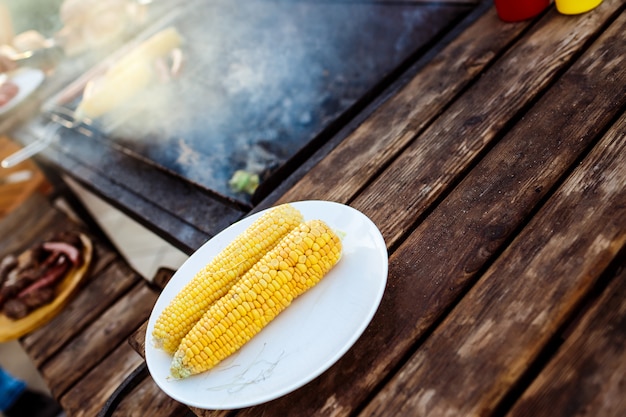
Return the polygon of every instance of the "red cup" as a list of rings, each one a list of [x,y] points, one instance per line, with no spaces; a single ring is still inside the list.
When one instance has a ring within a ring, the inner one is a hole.
[[[494,0],[496,10],[500,19],[507,22],[515,22],[529,19],[538,15],[549,6],[551,0]]]

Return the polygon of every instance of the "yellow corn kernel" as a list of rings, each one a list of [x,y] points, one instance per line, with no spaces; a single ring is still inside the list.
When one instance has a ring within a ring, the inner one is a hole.
[[[206,313],[183,339],[172,361],[171,373],[174,378],[183,378],[209,370],[232,353],[238,350],[289,305],[291,301],[318,283],[338,261],[341,255],[341,241],[323,221],[313,220],[300,225],[286,236],[239,280],[224,297],[220,298]],[[323,233],[330,237],[319,249],[325,254],[312,252],[317,258],[316,268],[302,269],[298,261],[301,255],[293,256],[289,254],[296,251],[306,252],[307,237],[313,238]],[[198,334],[208,332],[215,336],[215,342],[204,343]],[[238,311],[240,315],[234,324],[220,317],[228,317],[231,311]],[[280,270],[269,283],[260,271],[267,271]],[[239,308],[243,301],[251,298],[253,292],[250,310]],[[197,354],[197,350],[206,354],[208,360]],[[249,289],[257,287],[262,290],[254,292]]]
[[[182,339],[215,301],[226,294],[233,284],[285,236],[290,231],[303,221],[301,213],[291,205],[285,204],[268,211],[254,222],[240,235],[217,255],[201,270],[194,277],[175,297],[169,305],[165,308],[156,321],[152,334],[155,347],[162,349],[171,354],[175,352]]]

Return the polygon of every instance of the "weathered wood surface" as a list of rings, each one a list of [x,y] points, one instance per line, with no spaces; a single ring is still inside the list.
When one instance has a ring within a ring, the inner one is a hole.
[[[583,299],[593,288],[600,276],[626,244],[626,167],[622,156],[626,154],[626,115],[614,127],[541,209],[443,322],[385,387],[362,412],[362,416],[413,415],[445,416],[450,415],[488,415],[498,409],[504,397],[514,386],[559,331],[576,312]],[[623,33],[626,18],[613,28],[613,36]],[[617,390],[612,394],[620,397],[624,393]]]
[[[146,320],[129,338],[129,342],[134,349],[143,357],[145,357],[145,341],[148,324]],[[159,268],[156,273],[151,283],[159,291],[165,287],[176,271],[169,268]]]
[[[137,352],[143,357],[145,357],[145,342],[147,327],[147,322],[144,322],[140,328],[129,337],[129,343],[133,348]],[[188,411],[190,410],[196,415],[202,416],[208,413],[212,416],[217,417],[215,416],[225,417],[232,414],[232,411],[208,411],[191,407],[185,407]],[[137,393],[132,392],[127,396],[134,397]],[[151,381],[151,376],[147,378]],[[133,401],[129,399],[128,402]]]
[[[60,403],[68,416],[77,417],[95,417],[118,387],[132,371],[144,361],[127,343],[122,343],[107,356],[102,358],[96,367],[87,372],[87,368],[83,372],[80,383],[76,384],[60,398]],[[148,416],[152,414],[144,414]]]
[[[567,64],[586,46],[586,42],[600,31],[605,21],[619,9],[623,2],[618,0],[605,2],[593,13],[572,18],[560,15],[554,10],[547,14],[530,33],[507,50],[506,54],[475,81],[443,114],[415,138],[417,132],[411,129],[402,131],[401,136],[412,140],[406,149],[386,168],[390,156],[395,156],[399,150],[387,149],[388,140],[380,140],[381,135],[375,132],[372,140],[382,142],[382,150],[369,142],[349,138],[338,152],[333,154],[308,175],[281,200],[317,198],[346,202],[364,212],[379,226],[390,248],[406,233],[431,205],[441,197],[497,138],[524,106],[531,103]],[[387,117],[377,121],[378,130],[395,130],[395,119]],[[413,120],[404,111],[402,106],[389,106],[389,114],[398,114],[402,120]],[[483,28],[508,27],[491,14],[492,21],[482,22]],[[372,170],[386,169],[370,184]],[[364,123],[361,128],[366,137],[370,134],[368,124]],[[334,158],[333,168],[321,166]],[[392,194],[393,198],[382,201],[380,196]],[[414,94],[425,94],[418,86]],[[455,61],[448,58],[447,63]]]
[[[420,133],[431,123],[452,100],[504,51],[507,47],[530,23],[505,24],[499,22],[494,10],[490,10],[455,39],[431,61],[400,91],[391,98],[328,155],[299,182],[281,197],[280,202],[294,201],[315,198],[347,203],[367,185],[369,181],[395,157]]]
[[[626,360],[624,353],[624,269],[606,269],[626,253],[626,117],[625,6],[618,0],[606,0],[591,14],[565,17],[550,9],[539,19],[515,24],[500,23],[493,8],[467,29],[369,117],[309,173],[282,197],[281,201],[320,198],[348,203],[368,215],[381,228],[390,252],[388,285],[377,315],[357,343],[332,368],[299,390],[266,404],[238,411],[191,410],[198,416],[329,415],[498,415],[621,415],[626,411],[623,370]],[[157,295],[173,271],[162,271],[148,287],[115,254],[105,251],[96,272],[73,303],[48,326],[22,339],[69,416],[95,416],[122,381],[143,362],[146,322]],[[164,395],[148,376],[120,403],[115,415],[187,416],[189,409]],[[43,209],[26,241],[57,218]],[[16,241],[1,242],[0,247],[16,247]],[[598,299],[589,297],[602,289]],[[582,305],[592,306],[581,314]]]
[[[41,369],[44,377],[49,383],[51,390],[56,397],[61,396],[65,391],[82,378],[86,371],[105,359],[110,352],[121,343],[127,343],[127,339],[148,317],[158,296],[143,283],[139,283],[81,332],[64,347],[59,353],[43,364]]]
[[[0,235],[3,237],[0,240],[0,255],[3,256],[10,253],[18,253],[56,232],[62,230],[68,230],[81,231],[80,226],[71,220],[63,213],[57,210],[51,210],[51,205],[47,197],[41,194],[35,193],[30,196],[24,203],[24,204],[12,212],[0,222]]]
[[[3,254],[18,252],[58,231],[72,230],[87,234],[92,240],[94,248],[94,257],[85,282],[78,293],[58,315],[40,328],[23,337],[19,342],[38,368],[54,395],[66,408],[66,415],[95,416],[109,396],[135,367],[142,363],[142,359],[128,344],[126,339],[147,318],[156,298],[156,293],[147,286],[141,277],[126,264],[117,252],[102,242],[83,225],[75,222],[51,202],[47,196],[35,193],[23,204],[0,222],[1,239],[0,246]],[[93,366],[95,377],[84,378]],[[70,387],[68,394],[59,398]]]
[[[148,323],[146,321],[130,336],[129,341],[130,345],[143,357],[145,357],[145,338],[146,336]]]
[[[573,18],[560,15],[553,10],[525,37],[508,50],[504,57],[491,68],[433,124],[410,145],[392,165],[352,202],[353,206],[368,214],[376,224],[381,224],[381,230],[387,242],[392,245],[408,230],[430,204],[436,201],[447,188],[455,183],[481,153],[485,151],[527,104],[531,103],[584,47],[587,41],[597,34],[607,19],[623,4],[618,0],[603,3],[603,7],[594,13]],[[391,192],[395,197],[382,204],[379,196]]]
[[[133,390],[128,394],[115,410],[113,417],[134,417],[155,416],[180,417],[193,415],[188,407],[175,401],[166,395],[154,382],[149,376]]]
[[[592,307],[583,317],[559,349],[556,356],[541,372],[515,405],[508,416],[548,416],[552,417],[589,416],[618,417],[623,415],[626,405],[626,397],[623,390],[626,385],[626,348],[626,257],[622,257],[621,261],[608,277],[603,277],[610,283],[603,290],[599,298],[593,298]]]
[[[426,219],[392,256],[390,262],[389,285],[378,314],[364,335],[340,362],[305,388],[273,402],[243,411],[242,415],[289,413],[295,403],[301,411],[309,415],[320,414],[349,415],[399,362],[416,342],[427,335],[431,328],[476,278],[478,274],[502,248],[569,168],[602,131],[624,104],[624,85],[623,60],[615,47],[614,30],[571,69],[519,123]],[[579,92],[597,89],[595,100]],[[552,16],[557,25],[578,23],[564,21],[558,16]],[[603,80],[596,79],[594,71],[611,74]],[[553,119],[545,117],[559,108],[563,113]],[[390,221],[385,219],[379,221],[379,226]],[[200,415],[215,415],[208,410]],[[579,130],[586,132],[582,139]]]
[[[89,281],[59,315],[52,320],[45,326],[28,335],[21,341],[22,345],[29,353],[35,365],[40,366],[61,349],[82,329],[86,327],[108,309],[116,300],[125,295],[130,288],[140,282],[141,278],[126,265],[118,263],[113,263],[100,273],[93,273]]]
[[[10,168],[3,168],[0,172],[0,219],[13,211],[26,201],[33,193],[40,192],[46,192],[50,187],[41,171],[32,160],[28,160]],[[23,148],[6,136],[0,135],[0,160],[5,158]],[[17,182],[3,182],[12,174],[16,174],[22,171],[28,171],[30,174],[30,178]]]

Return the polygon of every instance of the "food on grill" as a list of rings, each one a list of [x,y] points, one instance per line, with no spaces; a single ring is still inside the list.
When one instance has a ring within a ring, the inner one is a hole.
[[[123,57],[105,73],[103,77],[93,80],[87,84],[83,93],[83,98],[76,110],[76,119],[97,118],[115,109],[132,98],[151,84],[157,76],[158,67],[155,63],[180,46],[182,39],[176,28],[167,28],[149,38],[128,54]]]
[[[171,375],[176,378],[185,378],[208,370],[239,349],[269,323],[297,297],[315,285],[331,270],[341,257],[342,247],[340,238],[321,220],[312,220],[301,224],[284,238],[256,264],[237,281],[227,294],[215,303],[184,338],[174,356],[171,367]]]
[[[75,111],[77,119],[92,118],[97,118],[109,112],[118,106],[128,101],[140,91],[147,87],[151,82],[154,75],[149,63],[138,61],[133,62],[122,71],[110,76],[107,74],[104,78],[88,83],[83,94],[83,99]]]
[[[73,267],[77,267],[83,264],[82,250],[84,245],[78,234],[71,232],[60,232],[44,242],[35,245],[18,256],[8,255],[0,263],[0,307],[4,315],[11,319],[15,320],[25,317],[32,311],[52,301],[56,294],[56,287]]]
[[[231,189],[235,192],[244,192],[251,195],[255,192],[258,187],[260,182],[260,178],[258,174],[243,170],[236,170],[233,175],[229,181],[229,185]]]
[[[217,255],[201,270],[194,277],[177,295],[158,317],[152,334],[155,346],[171,354],[175,352],[183,338],[214,302],[227,293],[235,281],[257,262],[287,234],[303,221],[301,213],[295,208],[287,203],[268,211],[254,222],[240,235]]]
[[[134,62],[146,62],[151,63],[160,58],[165,56],[177,48],[181,47],[182,38],[179,32],[174,27],[169,27],[155,34],[143,42],[122,58],[107,71],[107,76],[116,76],[120,73],[123,73],[127,67],[132,66]]]

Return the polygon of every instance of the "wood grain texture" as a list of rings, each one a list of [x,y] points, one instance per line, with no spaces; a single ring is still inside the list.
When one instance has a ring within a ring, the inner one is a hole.
[[[99,241],[83,225],[76,222],[65,213],[56,207],[54,202],[45,195],[36,192],[28,198],[22,205],[0,221],[0,256],[12,253],[18,253],[50,236],[59,231],[72,231],[82,233],[90,237],[94,245],[94,261],[91,267],[91,274],[96,275],[103,269],[118,255],[113,249]]]
[[[129,336],[128,340],[131,345],[141,356],[145,358],[145,341],[148,323],[147,320],[135,331]],[[161,290],[164,289],[167,284],[174,274],[176,272],[170,268],[164,267],[158,269],[153,278],[152,283],[156,288]]]
[[[295,403],[305,415],[349,415],[396,365],[406,353],[473,282],[477,273],[491,260],[586,148],[590,146],[625,103],[625,91],[614,86],[626,84],[623,60],[612,47],[616,31],[612,31],[581,60],[532,110],[481,162],[430,215],[390,258],[389,282],[378,313],[360,340],[335,366],[304,388],[276,401],[244,411],[241,415],[287,415]],[[554,119],[540,120],[559,107],[565,122],[555,123]],[[580,94],[580,89],[594,88],[597,93],[592,100]],[[594,71],[610,75],[599,80]],[[579,132],[586,132],[582,139]]]
[[[45,195],[52,188],[41,171],[31,159],[29,159],[11,168],[2,168],[0,171],[0,219],[10,213],[17,208],[33,194],[40,192]],[[0,135],[0,161],[16,152],[22,148],[6,136]],[[20,171],[27,171],[31,173],[31,177],[27,180],[13,183],[4,183],[3,179]]]
[[[394,163],[350,204],[368,215],[379,227],[388,245],[394,245],[412,226],[432,203],[462,176],[475,159],[502,134],[504,128],[516,118],[521,108],[528,104],[544,90],[561,70],[585,47],[588,40],[598,33],[605,21],[619,9],[622,4],[620,0],[606,1],[592,13],[574,17],[558,15],[554,10],[539,22],[539,26],[515,45],[467,91],[433,124],[410,145]],[[390,194],[395,198],[384,201],[379,196]]]
[[[189,408],[193,411],[193,413],[199,417],[227,417],[235,415],[237,415],[236,412],[223,410],[205,410],[192,407],[193,408]]]
[[[19,253],[57,231],[64,230],[72,230],[76,231],[80,230],[79,225],[72,221],[63,213],[57,210],[53,209],[47,197],[36,192],[30,196],[21,206],[13,211],[0,222],[0,256],[3,256],[10,253]]]
[[[115,410],[112,417],[142,417],[146,416],[155,417],[180,417],[187,416],[191,413],[188,407],[168,397],[156,384],[149,376],[133,390],[128,394]]]
[[[472,289],[458,304],[446,319],[360,415],[379,416],[415,414],[433,416],[462,415],[487,415],[497,407],[499,402],[536,358],[547,343],[575,312],[579,304],[606,268],[626,243],[626,194],[623,186],[626,182],[626,165],[622,163],[625,150],[626,116],[622,118],[558,190]],[[621,31],[626,20],[622,18]]]
[[[161,290],[165,288],[170,279],[172,278],[176,271],[170,268],[166,267],[162,267],[158,269],[153,278],[152,283],[154,285]]]
[[[124,263],[116,262],[103,271],[92,278],[76,297],[58,316],[45,326],[34,332],[22,340],[22,345],[36,365],[40,366],[58,351],[76,335],[80,330],[85,328],[94,321],[119,299],[123,296],[135,285],[142,281],[141,277]]]
[[[499,22],[494,10],[490,10],[453,41],[420,71],[406,86],[384,104],[293,187],[282,196],[280,201],[285,202],[310,199],[322,199],[346,203],[361,189],[365,187],[372,177],[390,161],[432,121],[451,100],[497,57],[497,56],[529,23],[507,24]]]
[[[581,320],[556,355],[527,390],[508,415],[509,417],[526,416],[540,417],[545,416],[555,417],[586,416],[621,417],[626,410],[626,373],[618,370],[626,370],[626,260],[623,260],[601,297],[593,302],[593,307]]]
[[[147,319],[157,298],[156,294],[141,282],[94,321],[56,355],[44,364],[41,369],[44,378],[49,384],[53,394],[58,397],[68,389],[82,377],[86,371],[100,362],[120,343],[127,344],[127,337]]]
[[[75,385],[60,398],[60,403],[69,417],[95,417],[119,385],[138,366],[142,363],[142,358],[126,343],[122,343],[95,367],[82,378],[80,383]]]
[[[136,352],[138,352],[141,356],[145,358],[145,339],[148,325],[148,321],[146,321],[134,332],[130,335],[128,340],[130,344]]]

